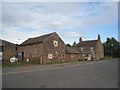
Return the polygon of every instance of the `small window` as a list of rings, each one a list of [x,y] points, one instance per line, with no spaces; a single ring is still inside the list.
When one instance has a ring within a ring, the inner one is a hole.
[[[90,50],[93,51],[94,51],[94,48],[92,46]]]
[[[52,59],[52,54],[48,54],[48,58],[51,59]]]
[[[85,50],[83,49],[85,48],[81,47],[81,51]]]
[[[56,56],[60,59],[62,58],[62,55],[60,55]]]
[[[85,55],[86,54],[82,54],[83,58]]]
[[[70,56],[73,57],[73,55]]]
[[[88,56],[91,57],[93,55],[89,54]]]
[[[55,47],[58,47],[58,41],[55,41],[53,42]]]

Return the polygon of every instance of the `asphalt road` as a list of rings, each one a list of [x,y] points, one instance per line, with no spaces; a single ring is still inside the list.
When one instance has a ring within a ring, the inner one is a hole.
[[[118,88],[118,60],[108,60],[104,61],[93,61],[76,63],[66,64],[48,65],[41,65],[27,66],[7,68],[3,68],[3,75],[2,79],[3,83],[2,84],[3,88]]]

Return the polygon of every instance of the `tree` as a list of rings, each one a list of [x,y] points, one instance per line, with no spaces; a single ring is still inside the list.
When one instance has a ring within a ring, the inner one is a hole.
[[[104,51],[106,56],[119,57],[120,57],[120,52],[119,54],[120,46],[120,42],[118,41],[113,37],[111,38],[107,38],[107,40],[108,41],[104,42],[103,46],[104,44]]]

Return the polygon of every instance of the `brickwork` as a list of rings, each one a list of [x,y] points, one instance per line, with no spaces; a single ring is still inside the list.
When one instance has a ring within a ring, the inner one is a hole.
[[[26,61],[28,58],[30,62],[31,61],[36,61],[41,63],[45,63],[56,62],[63,61],[65,57],[65,45],[64,43],[56,33],[53,33],[53,34],[49,36],[45,39],[43,43],[30,45],[23,46],[19,46],[18,51],[19,52],[24,52],[24,59],[22,60]],[[57,41],[58,42],[58,46],[56,46],[54,45],[54,41]],[[50,54],[52,55],[52,59],[51,59],[47,56]]]
[[[34,62],[38,62],[42,64],[43,63],[48,63],[64,61],[73,61],[86,59],[84,58],[87,57],[91,54],[91,59],[93,60],[97,60],[99,57],[99,59],[104,57],[104,49],[102,44],[99,37],[99,40],[87,41],[83,42],[81,37],[80,42],[81,43],[76,44],[75,47],[71,48],[66,48],[66,47],[65,44],[58,35],[59,34],[53,33],[51,34],[50,34],[42,36],[35,38],[31,38],[22,43],[19,47],[18,45],[18,53],[22,53],[22,56],[24,57],[18,56],[19,60]],[[81,47],[83,47],[83,51],[81,51]],[[67,49],[68,52],[66,54],[66,49]],[[91,51],[91,48],[93,48],[93,51]],[[82,55],[84,54],[85,56]]]

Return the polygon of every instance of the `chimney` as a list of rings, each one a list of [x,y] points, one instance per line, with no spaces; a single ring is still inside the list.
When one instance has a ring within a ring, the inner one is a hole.
[[[76,42],[74,40],[73,47],[77,46],[76,45]]]
[[[98,34],[98,38],[99,42],[101,38],[100,35],[101,34]]]
[[[82,42],[82,38],[80,36],[79,41],[80,42]]]

